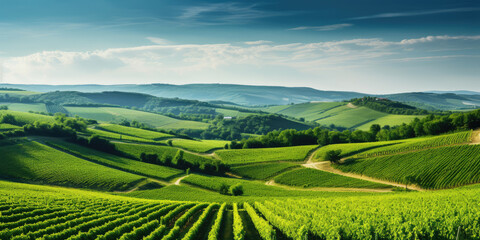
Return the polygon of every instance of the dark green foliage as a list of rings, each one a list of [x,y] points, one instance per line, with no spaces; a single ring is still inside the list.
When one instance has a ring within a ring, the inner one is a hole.
[[[243,195],[243,186],[239,183],[236,184],[231,186],[230,185],[229,192],[230,194],[234,196],[238,196]]]
[[[341,158],[341,154],[342,150],[330,150],[325,153],[325,157],[323,158],[327,161],[331,161],[330,162],[335,164],[339,162]]]
[[[0,105],[0,110],[8,110],[8,106],[4,105]]]
[[[371,97],[364,97],[362,98],[358,98],[350,100],[351,103],[357,106],[365,106],[371,109],[378,111],[392,114],[407,115],[424,115],[430,113],[426,110],[418,109],[415,107],[398,102],[389,100],[385,98]]]
[[[228,195],[229,193],[229,186],[224,183],[222,183],[219,190],[219,193],[224,195]]]

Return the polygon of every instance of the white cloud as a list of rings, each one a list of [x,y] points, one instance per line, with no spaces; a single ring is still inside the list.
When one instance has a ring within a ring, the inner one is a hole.
[[[351,18],[349,19],[352,20],[359,20],[370,19],[383,18],[404,17],[417,16],[428,15],[437,14],[448,13],[461,12],[465,12],[480,11],[480,8],[454,8],[450,9],[441,9],[422,11],[403,12],[389,13],[384,13],[366,16]]]
[[[272,41],[262,40],[258,40],[256,41],[248,41],[244,42],[244,44],[251,45],[258,45],[265,44],[269,44],[273,43]]]
[[[153,43],[161,45],[169,44],[169,41],[165,39],[154,37],[147,37],[146,39],[152,42]]]
[[[344,28],[353,26],[353,24],[348,23],[344,23],[342,24],[338,24],[319,26],[302,26],[289,29],[287,30],[306,30],[323,31],[329,31],[336,30]]]
[[[263,40],[247,42],[243,44],[172,44],[156,38],[147,39],[161,44],[124,48],[115,48],[82,52],[48,51],[40,52],[29,55],[4,59],[4,81],[27,84],[42,83],[60,84],[71,83],[141,83],[167,81],[171,83],[238,81],[258,83],[263,80],[274,81],[280,79],[291,80],[302,76],[306,78],[333,71],[343,72],[349,69],[375,65],[387,61],[433,60],[433,57],[423,56],[409,54],[405,47],[414,48],[420,43],[427,43],[439,40],[448,41],[480,40],[480,36],[427,36],[427,37],[397,41],[386,41],[376,38],[355,39],[309,43],[276,44]],[[444,56],[443,59],[453,58],[453,56]],[[464,57],[457,54],[455,58]]]

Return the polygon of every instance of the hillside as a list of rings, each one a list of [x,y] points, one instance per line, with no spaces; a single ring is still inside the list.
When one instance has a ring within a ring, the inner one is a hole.
[[[342,102],[319,102],[315,103],[304,103],[300,104],[276,106],[261,108],[264,111],[273,113],[286,115],[292,117],[299,118],[303,118],[308,121],[312,121],[327,126],[333,125],[348,129],[353,129],[368,130],[372,124],[378,124],[382,126],[386,125],[393,126],[411,122],[416,117],[421,118],[425,116],[419,115],[405,115],[391,114],[374,110],[367,107],[360,107]]]
[[[164,98],[175,98],[190,99],[204,101],[218,101],[215,103],[222,103],[229,102],[237,104],[254,106],[263,105],[283,105],[293,103],[300,103],[318,101],[324,101],[328,102],[348,100],[365,96],[372,96],[388,98],[392,100],[403,102],[416,107],[429,110],[450,110],[473,109],[480,105],[480,95],[466,91],[460,91],[451,93],[437,92],[420,92],[389,94],[370,94],[353,92],[331,91],[324,91],[310,88],[268,86],[233,85],[231,84],[198,84],[176,85],[165,84],[125,85],[32,85],[10,84],[0,84],[0,87],[14,88],[18,88],[36,92],[68,91],[91,92],[113,91],[142,93]]]

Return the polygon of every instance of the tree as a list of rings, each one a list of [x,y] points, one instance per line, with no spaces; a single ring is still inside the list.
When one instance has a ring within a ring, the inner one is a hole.
[[[182,167],[184,165],[185,161],[183,157],[184,153],[184,151],[180,150],[179,149],[173,159],[173,164],[179,167]]]
[[[229,193],[229,186],[224,183],[222,183],[219,190],[219,193],[224,195],[228,195]]]
[[[10,114],[7,114],[3,115],[0,119],[0,123],[5,123],[14,125],[18,124],[14,116]]]
[[[327,151],[325,155],[325,160],[330,161],[332,163],[336,164],[340,161],[341,157],[341,150],[329,150],[331,151]]]
[[[171,139],[167,141],[167,145],[169,146],[173,146],[173,143]]]
[[[408,175],[404,177],[405,185],[406,183],[405,187],[405,190],[408,190],[407,186],[409,185],[407,184],[412,184],[416,183],[417,178],[415,176],[411,175]]]
[[[238,196],[243,195],[243,187],[240,183],[236,183],[238,184],[233,185],[229,188],[229,192],[234,196]]]

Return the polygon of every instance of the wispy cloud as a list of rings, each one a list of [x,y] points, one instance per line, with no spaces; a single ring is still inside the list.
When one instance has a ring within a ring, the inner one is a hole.
[[[384,18],[405,17],[416,16],[429,15],[446,13],[465,12],[469,12],[480,11],[480,8],[452,8],[450,9],[440,9],[432,10],[420,11],[402,12],[382,13],[373,15],[365,16],[351,18],[348,20],[358,20],[371,19]]]
[[[353,24],[347,23],[344,23],[340,24],[327,25],[319,26],[302,26],[289,29],[287,30],[306,30],[323,31],[329,31],[336,30],[344,28],[353,26]]]
[[[152,37],[147,37],[146,39],[152,42],[153,43],[161,45],[169,44],[170,42],[167,40],[162,38]]]
[[[265,44],[269,44],[273,43],[272,41],[264,40],[258,40],[256,41],[248,41],[244,42],[244,44],[251,45],[258,45]]]
[[[249,22],[258,19],[279,16],[291,15],[291,13],[283,11],[283,12],[268,11],[259,9],[259,5],[255,4],[248,5],[231,2],[227,2],[225,3],[218,3],[195,6],[185,8],[182,13],[178,18],[178,20],[194,24],[209,24],[213,25],[226,24],[239,24]]]
[[[228,43],[220,44],[173,44],[159,38],[146,38],[157,44],[152,45],[124,48],[115,48],[92,51],[77,52],[55,51],[46,51],[20,57],[6,58],[4,62],[5,70],[5,79],[10,82],[25,83],[37,83],[41,82],[62,83],[66,81],[80,83],[130,82],[134,79],[141,79],[145,82],[154,82],[160,79],[167,79],[172,82],[201,81],[212,81],[220,76],[230,78],[242,78],[243,74],[249,74],[260,69],[276,69],[275,73],[288,70],[300,73],[319,74],[323,71],[337,70],[380,63],[387,61],[423,61],[467,57],[472,56],[455,53],[442,56],[431,56],[431,52],[422,55],[421,46],[416,44],[430,43],[436,41],[458,41],[450,46],[465,46],[464,42],[457,42],[467,40],[476,41],[480,40],[480,36],[427,36],[427,37],[397,41],[387,41],[377,38],[351,39],[338,41],[328,41],[309,43],[276,44],[263,40],[232,44]],[[405,48],[418,50],[413,57]],[[240,65],[243,71],[232,73],[232,69],[238,68]],[[258,76],[270,75],[264,73]]]

